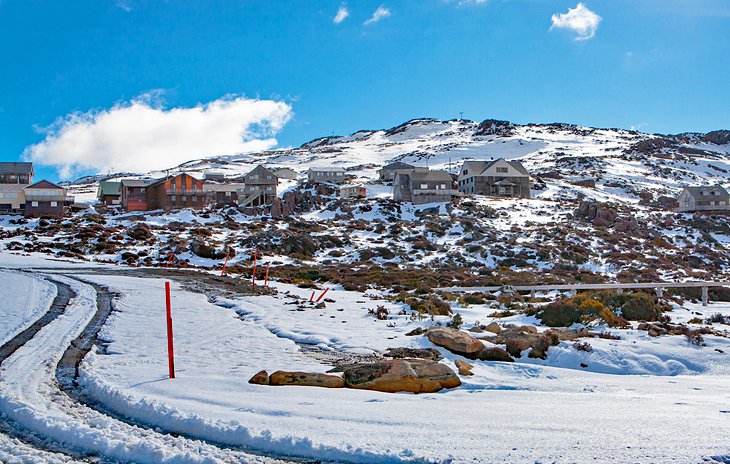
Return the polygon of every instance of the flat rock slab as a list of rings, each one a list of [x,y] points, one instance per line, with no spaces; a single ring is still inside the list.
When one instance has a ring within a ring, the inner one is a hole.
[[[447,388],[454,388],[461,385],[461,381],[453,370],[447,366],[436,361],[420,359],[397,359],[373,363],[361,363],[348,366],[344,371],[344,380],[348,388],[372,390],[391,393],[400,392],[423,393],[432,393]]]
[[[342,388],[346,385],[342,377],[331,375],[315,373],[277,371],[269,376],[269,384],[273,386],[307,386],[331,388]]]

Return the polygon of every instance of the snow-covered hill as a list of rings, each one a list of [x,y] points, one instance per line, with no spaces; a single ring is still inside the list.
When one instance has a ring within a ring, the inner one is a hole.
[[[642,193],[650,192],[655,198],[662,195],[676,195],[682,186],[701,184],[727,184],[730,170],[730,131],[718,131],[705,134],[655,135],[619,129],[597,129],[565,124],[535,124],[520,126],[505,121],[487,120],[480,123],[464,120],[415,119],[387,130],[362,130],[351,135],[315,139],[297,148],[190,161],[174,168],[170,172],[184,171],[201,174],[207,170],[221,171],[230,176],[237,176],[262,163],[276,167],[290,167],[302,173],[312,166],[341,166],[364,181],[374,178],[379,167],[394,161],[402,161],[416,165],[449,170],[455,174],[463,160],[500,158],[518,159],[536,176],[537,198],[552,199],[569,199],[582,195],[599,200],[638,203]],[[96,177],[77,180],[76,185],[97,181]],[[153,177],[164,175],[165,171],[144,173]],[[584,185],[592,185],[591,180],[595,181],[595,189]]]

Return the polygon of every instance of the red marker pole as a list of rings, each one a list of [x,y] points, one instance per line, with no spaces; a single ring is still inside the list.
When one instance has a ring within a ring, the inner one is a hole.
[[[316,302],[318,303],[324,296],[327,292],[328,292],[329,288],[326,288],[321,295],[317,298]]]
[[[265,286],[268,286],[269,274],[269,265],[267,265],[265,275]]]
[[[225,273],[227,265],[229,258],[229,252],[227,252],[223,268],[222,269],[221,275],[222,277]]]
[[[315,293],[315,291],[313,291],[310,297],[310,300],[308,301],[313,302],[314,297]]]
[[[174,364],[174,357],[173,334],[171,311],[170,282],[165,282],[166,302],[167,335],[168,349],[169,379],[175,379]]]
[[[257,261],[256,250],[254,250],[253,259],[252,279],[252,282],[251,287],[253,291],[255,287],[256,269],[256,263]]]
[[[168,268],[171,262],[173,257],[174,257],[174,253],[170,253],[170,254],[165,267]]]

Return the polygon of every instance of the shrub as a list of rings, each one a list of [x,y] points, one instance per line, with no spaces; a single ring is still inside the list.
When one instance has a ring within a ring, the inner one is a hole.
[[[461,315],[457,313],[458,314],[455,314],[451,320],[447,325],[448,327],[456,329],[460,329],[463,324],[463,320]]]
[[[661,314],[661,311],[657,304],[656,299],[648,294],[644,293],[636,293],[632,294],[629,294],[629,296],[621,308],[622,315],[625,319],[637,321],[656,321]]]
[[[716,323],[725,324],[730,324],[730,318],[729,316],[725,316],[720,313],[716,313],[712,315],[706,320],[707,325],[708,324],[712,324]]]
[[[580,322],[581,314],[573,299],[564,299],[549,304],[544,307],[539,316],[543,324],[552,327],[567,327],[575,323]]]
[[[376,317],[376,319],[381,320],[386,320],[388,319],[390,314],[388,309],[384,306],[380,305],[378,305],[376,309],[369,308],[368,313],[368,314]]]
[[[704,339],[702,336],[702,332],[699,330],[694,330],[687,332],[685,335],[689,343],[699,346],[705,346]]]
[[[441,315],[445,316],[451,314],[451,308],[449,303],[434,295],[430,295],[422,298],[409,298],[407,301],[411,310],[424,314]]]

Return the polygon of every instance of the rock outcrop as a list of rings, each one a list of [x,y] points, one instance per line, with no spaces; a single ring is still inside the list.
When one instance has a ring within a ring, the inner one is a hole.
[[[344,370],[344,380],[348,388],[371,390],[385,392],[433,393],[446,388],[454,388],[461,385],[461,381],[453,370],[447,366],[435,361],[419,359],[404,359],[402,360],[392,360],[373,363],[359,363],[348,366]]]

